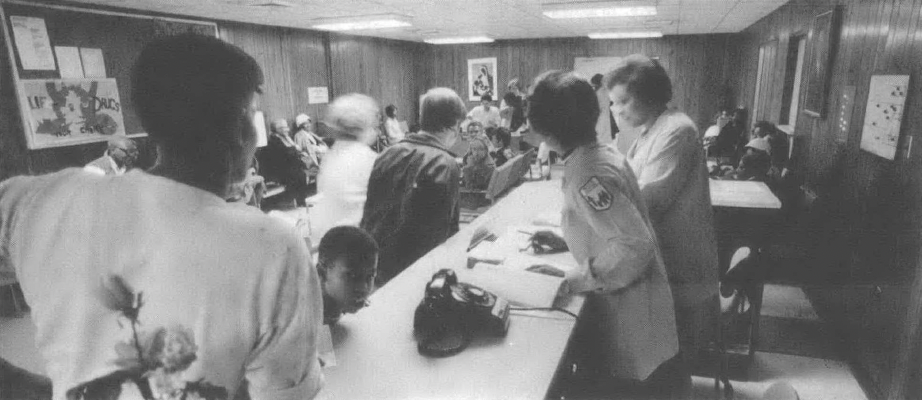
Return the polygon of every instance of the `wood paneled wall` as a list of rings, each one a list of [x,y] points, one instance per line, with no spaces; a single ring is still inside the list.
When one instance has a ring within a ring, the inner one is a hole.
[[[325,33],[238,23],[219,22],[219,33],[221,38],[240,47],[255,58],[262,68],[265,76],[265,82],[260,100],[260,108],[265,114],[267,123],[278,118],[284,118],[291,122],[298,113],[308,113],[316,122],[324,114],[325,104],[308,104],[308,87],[329,86],[329,78],[326,63],[327,54],[324,48]]]
[[[378,101],[382,109],[390,104],[397,106],[398,120],[405,120],[411,125],[418,121],[418,99],[429,87],[430,76],[427,61],[429,57],[429,46],[421,43],[342,35],[331,35],[330,44],[330,55],[332,66],[332,91],[338,95],[353,92],[367,94]]]
[[[831,68],[831,84],[827,102],[827,117],[820,119],[800,114],[796,128],[796,165],[805,173],[807,185],[820,193],[820,202],[829,208],[831,217],[825,228],[839,227],[831,236],[835,241],[826,253],[817,254],[815,268],[825,271],[828,282],[844,282],[848,285],[818,288],[820,306],[841,317],[842,332],[851,332],[860,364],[867,369],[879,394],[893,398],[910,398],[922,394],[906,395],[907,376],[919,376],[917,372],[890,376],[892,372],[906,370],[918,358],[919,346],[908,346],[919,336],[918,332],[904,334],[903,322],[922,319],[921,307],[913,306],[908,315],[905,311],[912,293],[922,289],[910,285],[920,272],[920,232],[922,228],[922,178],[920,171],[922,152],[914,148],[909,158],[898,153],[896,161],[886,160],[861,150],[859,146],[871,75],[880,73],[911,74],[911,80],[902,127],[902,140],[912,137],[916,147],[922,135],[922,65],[917,61],[922,55],[922,37],[919,33],[922,0],[794,0],[739,34],[743,53],[739,91],[743,102],[752,106],[759,44],[778,39],[779,49],[786,49],[792,35],[810,30],[813,17],[835,6],[841,7],[842,19],[839,41]],[[835,141],[836,118],[834,114],[841,88],[852,84],[857,90],[847,143]],[[781,95],[772,97],[770,111],[776,118],[780,113]],[[785,58],[777,57],[773,70],[783,75]],[[812,38],[808,38],[807,63],[811,62]]]
[[[433,46],[431,61],[433,74],[432,85],[452,87],[467,99],[467,59],[490,57],[497,57],[497,83],[502,95],[508,82],[518,76],[523,84],[528,85],[539,73],[552,69],[573,69],[574,57],[626,56],[637,52],[653,57],[658,57],[669,73],[674,87],[673,106],[687,113],[703,130],[712,123],[713,116],[721,107],[735,105],[735,96],[731,88],[737,80],[739,56],[733,35],[719,34],[715,35],[695,35],[669,36],[659,39],[613,40],[594,40],[583,38],[518,40],[504,40],[489,44],[473,45]],[[468,106],[474,106],[477,102],[469,102]]]

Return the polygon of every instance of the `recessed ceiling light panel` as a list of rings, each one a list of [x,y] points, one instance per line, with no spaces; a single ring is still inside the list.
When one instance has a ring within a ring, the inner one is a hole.
[[[542,13],[548,17],[554,19],[598,18],[627,17],[636,17],[653,16],[657,15],[657,10],[655,6],[610,7],[583,7],[574,8],[561,8],[547,10]]]
[[[478,36],[474,37],[459,37],[439,38],[425,39],[424,42],[432,44],[457,44],[480,43],[489,43],[494,42],[494,39],[483,36]]]
[[[587,35],[593,39],[618,39],[641,38],[658,38],[663,37],[662,32],[647,31],[625,32],[607,32],[591,33]]]

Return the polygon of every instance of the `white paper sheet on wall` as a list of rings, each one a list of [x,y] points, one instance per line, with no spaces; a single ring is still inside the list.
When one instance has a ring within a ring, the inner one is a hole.
[[[56,70],[55,61],[44,19],[32,17],[14,16],[9,17],[12,26],[15,43],[19,56],[20,61],[24,70]]]
[[[94,48],[80,48],[80,55],[84,72],[86,78],[101,78],[106,77],[106,72],[103,52],[102,49]]]
[[[908,91],[909,75],[873,75],[871,79],[861,140],[861,149],[890,160],[894,161],[899,143],[899,137],[903,112]]]
[[[308,87],[308,104],[324,104],[329,102],[329,92],[327,87]]]
[[[79,78],[85,78],[78,48],[74,47],[55,46],[54,48],[58,63],[60,75],[62,79]]]

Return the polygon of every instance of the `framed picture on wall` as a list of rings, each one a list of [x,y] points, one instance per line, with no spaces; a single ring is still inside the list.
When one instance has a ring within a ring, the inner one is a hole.
[[[490,95],[495,100],[497,100],[496,84],[497,70],[497,58],[468,59],[468,85],[469,101],[480,101],[482,95]]]
[[[838,8],[833,8],[814,17],[813,25],[810,34],[812,53],[811,62],[807,71],[809,75],[804,101],[803,113],[818,118],[824,118],[827,99],[830,83],[830,70],[837,44],[839,12]]]

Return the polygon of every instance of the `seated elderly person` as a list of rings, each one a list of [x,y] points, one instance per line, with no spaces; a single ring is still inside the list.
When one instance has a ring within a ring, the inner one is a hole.
[[[380,249],[379,269],[377,283],[383,284],[458,231],[459,215],[459,192],[461,169],[449,149],[458,140],[461,121],[465,118],[466,110],[463,102],[456,92],[447,88],[434,88],[422,96],[420,107],[421,131],[388,148],[375,161],[368,187],[368,194],[361,225],[376,239]]]
[[[290,229],[254,208],[224,202],[230,185],[243,179],[255,151],[257,139],[253,121],[263,76],[257,61],[238,48],[214,37],[188,34],[159,39],[144,47],[134,67],[131,82],[131,98],[142,125],[159,151],[158,163],[148,171],[133,170],[121,176],[103,178],[73,168],[42,176],[14,177],[0,184],[0,220],[17,222],[0,225],[0,263],[13,266],[33,312],[31,316],[37,331],[36,345],[52,381],[54,399],[137,399],[194,398],[313,399],[323,384],[317,349],[317,334],[322,322],[322,295],[317,274],[302,240]]]
[[[296,115],[295,124],[297,131],[292,135],[292,139],[297,146],[311,158],[312,165],[319,167],[324,155],[328,152],[329,147],[320,136],[313,132],[311,126],[313,122],[309,115],[303,114]]]
[[[266,179],[278,182],[286,186],[289,195],[293,197],[298,206],[305,206],[308,193],[309,177],[316,175],[317,167],[312,165],[312,161],[289,136],[290,128],[286,119],[275,119],[271,124],[271,132],[267,146],[260,151],[259,160],[262,168],[260,172]]]
[[[101,175],[121,175],[133,167],[138,158],[138,151],[137,146],[132,139],[122,136],[112,137],[108,142],[108,147],[106,153],[101,157],[87,164],[83,170]]]

